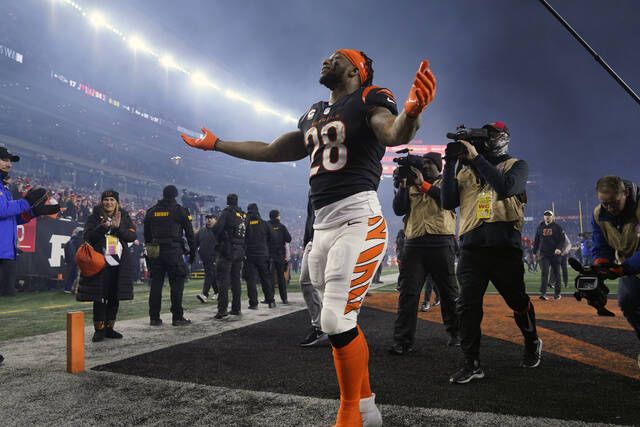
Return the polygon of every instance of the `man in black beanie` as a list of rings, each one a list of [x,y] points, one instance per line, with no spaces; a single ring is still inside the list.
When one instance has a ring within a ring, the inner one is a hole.
[[[271,234],[269,251],[270,255],[270,262],[273,273],[275,275],[274,282],[274,287],[276,282],[278,283],[280,297],[283,304],[288,304],[287,290],[286,286],[285,273],[287,269],[288,260],[286,258],[286,244],[291,242],[291,236],[287,229],[280,221],[280,214],[278,210],[272,210],[269,214],[270,219],[269,223],[271,230]]]
[[[245,235],[246,231],[245,214],[238,206],[238,196],[232,193],[227,196],[227,205],[220,215],[218,220],[212,229],[218,243],[217,247],[216,278],[219,290],[218,309],[215,319],[220,320],[228,317],[228,291],[231,286],[232,293],[232,306],[230,314],[235,315],[241,315],[241,283],[240,283],[242,263],[244,257]]]
[[[144,236],[151,279],[149,299],[149,305],[150,325],[155,326],[162,326],[162,321],[160,317],[162,293],[165,275],[168,275],[171,291],[171,302],[172,326],[184,326],[190,324],[190,320],[185,318],[183,313],[182,300],[187,269],[183,259],[183,254],[188,253],[190,264],[195,260],[195,239],[189,211],[177,203],[175,199],[178,195],[177,187],[168,184],[163,191],[163,198],[147,211],[144,221]],[[183,232],[189,247],[189,252],[183,245]]]
[[[273,287],[269,273],[269,250],[270,226],[261,218],[258,207],[255,203],[250,203],[247,208],[246,229],[246,258],[245,267],[247,274],[247,291],[249,299],[249,309],[258,309],[258,301],[256,285],[258,278],[261,283],[264,296],[264,300],[269,306],[269,308],[275,308],[274,293]]]

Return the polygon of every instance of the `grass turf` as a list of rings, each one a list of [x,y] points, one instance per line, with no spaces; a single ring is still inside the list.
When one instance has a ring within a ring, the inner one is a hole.
[[[64,293],[60,290],[18,293],[16,297],[0,297],[0,341],[43,334],[63,330],[66,326],[66,318],[65,313],[69,311],[82,311],[86,313],[85,322],[88,326],[91,322],[92,303],[77,302],[74,295]],[[118,315],[118,320],[124,320],[148,316],[148,284],[135,285],[134,294],[134,300],[121,302]],[[202,290],[202,280],[190,280],[185,286],[183,301],[183,306],[188,317],[189,310],[203,306],[194,297]],[[534,297],[538,295],[539,281],[539,272],[525,274],[525,281],[529,294]],[[165,282],[162,304],[162,313],[169,313],[170,302],[168,282]],[[299,275],[294,273],[288,288],[289,292],[299,292],[298,280]],[[395,292],[396,285],[392,284],[376,290],[375,292]],[[572,291],[571,287],[575,276],[575,272],[569,271],[569,278],[570,287],[562,291]],[[384,270],[382,275],[397,273],[397,267],[392,267]],[[613,294],[617,291],[617,285],[615,281],[608,284]],[[246,288],[243,281],[242,294],[246,298]],[[494,288],[490,285],[489,292],[495,292]]]

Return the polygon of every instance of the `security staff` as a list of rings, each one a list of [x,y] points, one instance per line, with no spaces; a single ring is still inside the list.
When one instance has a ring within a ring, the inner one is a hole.
[[[457,307],[459,316],[459,333],[466,362],[462,368],[450,377],[450,382],[461,384],[484,377],[479,358],[481,331],[480,327],[483,315],[483,297],[490,280],[513,312],[515,320],[525,339],[525,349],[521,367],[536,368],[541,362],[542,341],[537,336],[534,308],[525,289],[521,239],[521,232],[524,221],[525,190],[528,174],[528,166],[525,161],[513,158],[507,154],[510,137],[508,129],[503,122],[494,122],[484,126],[489,137],[473,144],[466,141],[450,143],[445,153],[446,162],[442,185],[442,207],[449,210],[460,206],[460,218],[459,231],[461,243],[461,252],[457,274],[460,290]],[[463,144],[464,150],[455,150],[460,146],[451,144]],[[457,172],[455,165],[460,162]]]
[[[393,207],[396,215],[405,215],[405,235],[403,261],[403,272],[399,286],[400,291],[397,316],[394,329],[394,344],[389,351],[392,355],[401,355],[412,351],[415,337],[418,305],[422,287],[430,274],[441,297],[443,322],[449,336],[448,345],[459,345],[458,332],[458,324],[455,305],[458,294],[454,265],[455,260],[454,239],[456,216],[452,210],[446,210],[441,207],[441,196],[440,192],[442,164],[441,154],[432,152],[424,155],[422,171],[412,166],[413,177],[410,182],[402,182],[394,198]]]
[[[163,325],[160,317],[162,293],[165,275],[168,275],[171,291],[172,326],[184,326],[190,324],[190,320],[185,318],[183,313],[182,300],[185,279],[187,275],[187,268],[184,262],[183,255],[187,252],[183,245],[183,232],[189,247],[189,264],[195,260],[195,250],[194,233],[191,222],[191,216],[188,210],[177,203],[175,199],[178,195],[177,187],[169,185],[163,189],[163,198],[147,211],[144,221],[144,236],[151,279],[149,299],[149,305],[150,325],[155,326]]]
[[[256,285],[256,281],[259,279],[261,283],[265,301],[270,308],[275,308],[274,292],[269,272],[269,250],[270,228],[268,224],[261,218],[258,207],[255,203],[250,203],[247,208],[246,227],[246,235],[245,239],[246,247],[246,262],[244,267],[246,271],[247,278],[246,278],[249,303],[249,309],[258,309],[258,299]]]
[[[592,221],[593,232],[592,237],[593,244],[592,253],[594,260],[593,264],[610,279],[620,278],[617,297],[619,306],[640,340],[640,235],[638,231],[640,227],[640,193],[636,184],[616,176],[604,176],[598,180],[596,188],[600,203],[594,210]],[[640,353],[637,360],[640,367]]]
[[[241,289],[240,276],[244,254],[246,228],[245,219],[245,214],[238,206],[238,198],[236,194],[228,194],[227,199],[227,206],[221,213],[218,220],[212,230],[218,241],[216,269],[219,292],[217,313],[215,319],[220,320],[228,317],[228,292],[230,287],[232,294],[232,305],[230,315],[241,315]]]
[[[280,214],[278,210],[272,210],[269,214],[270,219],[269,223],[271,230],[270,248],[269,249],[271,261],[271,267],[275,276],[275,280],[278,284],[280,298],[283,304],[288,304],[287,289],[287,285],[285,277],[285,272],[287,268],[286,249],[286,244],[291,242],[291,236],[286,227],[281,222]]]

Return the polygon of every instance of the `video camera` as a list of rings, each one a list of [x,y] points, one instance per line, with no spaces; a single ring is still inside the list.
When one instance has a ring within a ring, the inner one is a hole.
[[[447,138],[454,141],[447,145],[447,155],[456,158],[467,152],[466,147],[459,141],[463,140],[467,141],[474,145],[479,152],[483,151],[485,142],[489,139],[488,130],[484,128],[467,128],[463,125],[459,125],[455,132],[446,134]]]
[[[416,176],[411,169],[412,166],[417,169],[422,170],[423,166],[423,157],[421,156],[410,154],[411,150],[410,148],[405,148],[396,152],[396,154],[406,154],[406,156],[394,158],[393,161],[398,164],[398,168],[394,171],[394,186],[397,179],[398,182],[405,178],[409,181],[413,180]]]
[[[579,273],[575,280],[575,286],[576,290],[574,296],[578,302],[585,298],[588,304],[596,309],[599,316],[615,316],[614,313],[605,308],[607,301],[607,297],[610,291],[608,287],[604,284],[604,278],[598,272],[597,266],[583,266],[581,262],[574,258],[569,258],[568,263],[573,269]]]

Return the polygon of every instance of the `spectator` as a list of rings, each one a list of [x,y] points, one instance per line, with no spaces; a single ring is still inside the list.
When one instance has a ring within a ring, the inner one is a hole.
[[[77,301],[93,301],[93,315],[94,329],[93,342],[101,342],[105,338],[120,339],[124,336],[113,329],[116,319],[120,300],[133,300],[133,277],[128,244],[134,241],[136,237],[136,230],[127,212],[120,207],[119,194],[113,190],[105,190],[101,196],[101,204],[95,206],[84,228],[84,240],[90,244],[97,252],[104,254],[106,263],[103,269],[96,275],[89,277],[81,275],[77,296]]]
[[[207,214],[205,218],[206,222],[205,227],[201,227],[195,235],[195,246],[198,250],[198,253],[203,264],[205,276],[202,293],[196,296],[200,302],[204,303],[208,302],[210,289],[213,289],[214,293],[213,298],[217,298],[218,292],[218,288],[216,282],[216,277],[215,252],[217,244],[216,238],[212,230],[217,221],[213,214]]]
[[[77,226],[73,231],[70,240],[65,244],[64,249],[65,256],[64,257],[65,264],[64,283],[64,293],[72,293],[74,283],[77,278],[78,269],[75,257],[77,251],[83,241],[83,228]]]

